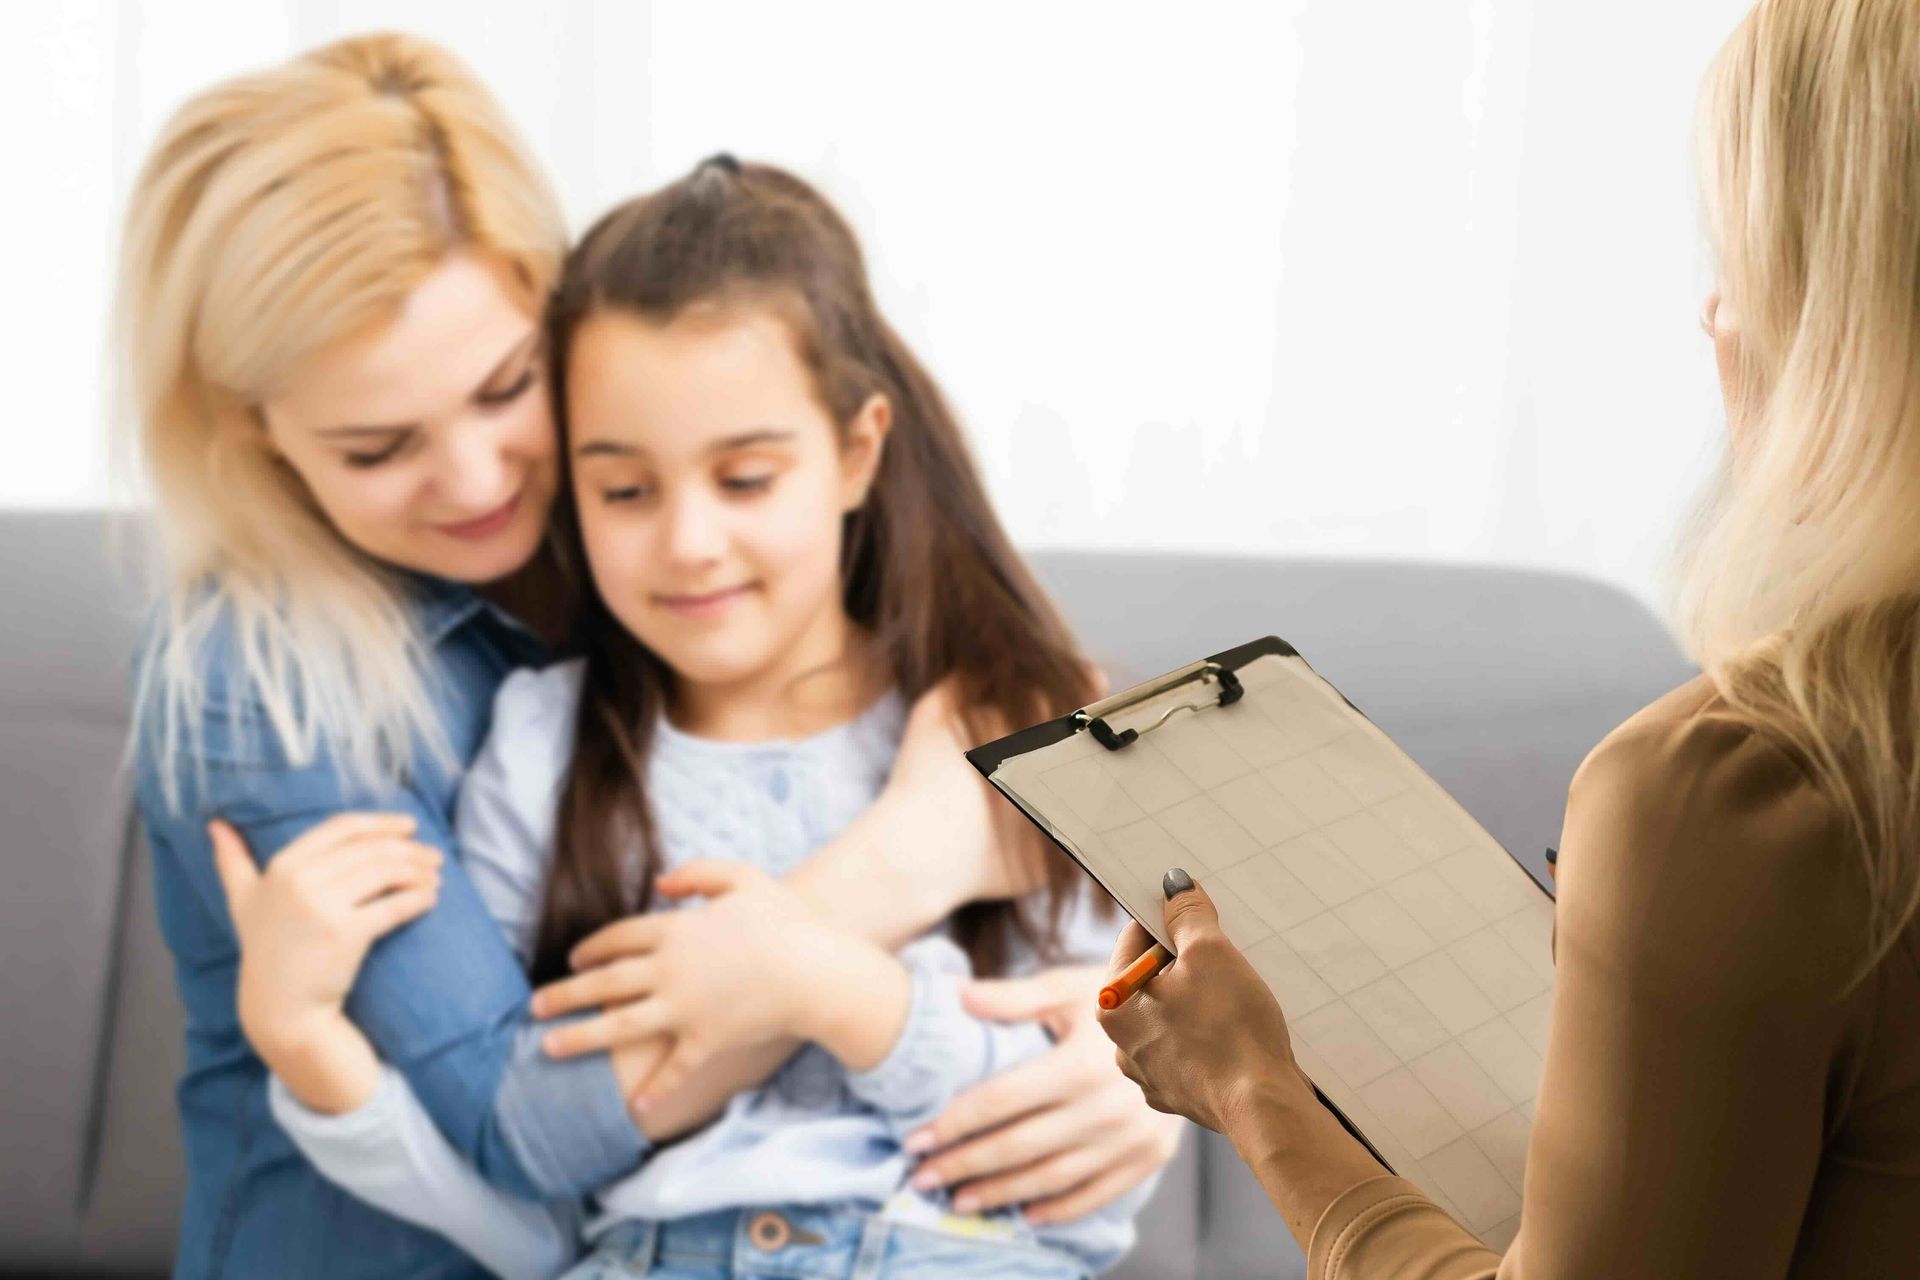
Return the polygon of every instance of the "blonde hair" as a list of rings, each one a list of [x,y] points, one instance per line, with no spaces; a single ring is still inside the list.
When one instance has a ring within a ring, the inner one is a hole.
[[[255,407],[309,354],[386,316],[454,248],[468,248],[502,264],[526,290],[530,311],[543,306],[565,251],[564,223],[555,196],[490,95],[460,62],[430,43],[397,34],[335,42],[277,67],[219,84],[188,101],[164,128],[134,186],[123,239],[118,320],[130,419],[156,496],[165,619],[140,673],[143,731],[158,733],[163,775],[171,781],[182,745],[194,741],[211,697],[238,692],[205,688],[205,644],[218,623],[230,628],[239,683],[258,701],[291,761],[309,763],[323,744],[358,778],[374,784],[405,770],[419,741],[444,757],[446,740],[426,694],[422,646],[397,573],[351,547],[318,509],[295,474],[269,453]]]
[[[1796,753],[1851,827],[1869,890],[1866,972],[1897,942],[1920,909],[1920,414],[1920,70],[1920,8],[1910,0],[1763,0],[1732,36],[1707,79],[1699,123],[1707,217],[1737,341],[1736,432],[1720,479],[1705,500],[1678,586],[1679,612],[1690,649],[1730,705]]]

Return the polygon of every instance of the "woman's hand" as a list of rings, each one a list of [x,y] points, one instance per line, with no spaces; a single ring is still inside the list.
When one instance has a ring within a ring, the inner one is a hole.
[[[383,935],[430,910],[437,898],[441,859],[439,850],[410,839],[415,822],[403,814],[342,814],[322,822],[288,845],[261,871],[238,833],[224,821],[210,824],[213,854],[240,946],[237,1006],[242,1028],[257,1051],[308,1106],[327,1111],[351,1110],[358,1096],[369,1090],[376,1061],[342,1008],[368,949]]]
[[[655,890],[667,898],[704,897],[701,906],[629,917],[609,925],[580,943],[570,957],[577,974],[536,991],[532,1012],[543,1019],[597,1007],[598,1015],[548,1032],[547,1052],[562,1058],[668,1036],[673,1047],[629,1095],[636,1114],[643,1114],[723,1053],[751,1048],[790,1036],[818,1041],[857,1070],[877,1062],[896,1038],[911,997],[910,978],[890,956],[831,927],[780,881],[747,864],[701,859],[656,879]]]
[[[970,982],[962,997],[973,1015],[998,1021],[1040,1021],[1057,1038],[1046,1054],[960,1093],[933,1123],[909,1137],[908,1151],[936,1151],[918,1167],[915,1187],[953,1186],[956,1211],[967,1214],[1022,1203],[1027,1220],[1040,1226],[1075,1219],[1115,1201],[1161,1168],[1174,1154],[1183,1127],[1177,1119],[1153,1114],[1135,1088],[1113,1067],[1112,1050],[1095,1023],[1095,995],[1105,976],[1098,966],[1056,968],[1030,977]]]
[[[1263,1098],[1312,1091],[1294,1061],[1286,1018],[1267,984],[1221,930],[1212,899],[1182,871],[1169,872],[1165,918],[1178,958],[1117,1009],[1097,1013],[1099,1026],[1118,1048],[1119,1070],[1139,1085],[1149,1107],[1181,1116],[1233,1138]],[[1144,928],[1131,920],[1116,946],[1109,977],[1116,977],[1155,942]]]

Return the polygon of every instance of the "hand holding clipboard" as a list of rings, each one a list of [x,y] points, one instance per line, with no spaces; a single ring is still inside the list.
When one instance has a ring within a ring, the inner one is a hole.
[[[968,760],[1115,898],[1168,955],[1178,952],[1165,927],[1162,876],[1171,867],[1186,866],[1217,907],[1221,927],[1286,1011],[1299,1064],[1326,1105],[1389,1168],[1412,1179],[1489,1241],[1499,1242],[1518,1222],[1520,1170],[1551,998],[1552,902],[1515,860],[1400,749],[1283,641],[1269,636],[969,752]],[[1139,962],[1143,971],[1158,964],[1150,950]]]

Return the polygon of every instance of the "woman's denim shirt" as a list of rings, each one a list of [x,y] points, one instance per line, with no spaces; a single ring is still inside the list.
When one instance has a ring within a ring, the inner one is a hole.
[[[446,1241],[376,1211],[324,1181],[269,1116],[266,1068],[243,1036],[236,1012],[237,944],[205,828],[216,815],[234,824],[263,863],[316,823],[346,811],[406,812],[417,821],[417,837],[447,854],[435,908],[372,947],[345,1007],[383,1059],[401,1071],[441,1130],[491,1184],[526,1198],[571,1199],[632,1167],[643,1151],[605,1055],[558,1063],[539,1051],[526,977],[461,865],[450,831],[459,773],[434,765],[432,748],[419,743],[412,771],[387,787],[356,782],[324,752],[304,765],[289,761],[257,698],[243,688],[234,634],[217,626],[200,657],[205,697],[200,741],[173,768],[178,804],[169,804],[155,741],[157,716],[143,715],[135,749],[136,799],[152,849],[158,914],[186,1009],[186,1072],[178,1090],[189,1177],[176,1277],[392,1278],[479,1276],[481,1270]],[[414,596],[433,701],[456,759],[468,762],[485,737],[495,691],[509,671],[544,657],[530,634],[464,586],[420,579]]]

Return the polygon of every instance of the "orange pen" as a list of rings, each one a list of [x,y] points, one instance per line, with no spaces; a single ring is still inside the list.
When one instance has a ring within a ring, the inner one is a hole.
[[[1154,976],[1169,964],[1175,957],[1157,942],[1126,969],[1112,982],[1102,988],[1098,996],[1099,1007],[1105,1011],[1117,1008],[1130,998]]]

